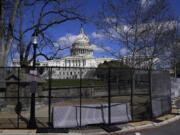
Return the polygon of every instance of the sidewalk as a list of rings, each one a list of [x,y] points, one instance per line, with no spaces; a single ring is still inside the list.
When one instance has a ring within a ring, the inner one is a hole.
[[[119,131],[109,133],[104,130],[103,129],[99,127],[85,128],[71,130],[70,129],[68,133],[37,133],[36,134],[37,130],[0,130],[0,134],[7,135],[36,135],[40,134],[47,135],[112,135],[117,134],[115,135],[133,132],[142,130],[154,128],[158,127],[174,122],[178,120],[180,120],[180,107],[178,108],[175,104],[176,101],[179,100],[180,100],[180,97],[173,99],[172,104],[172,114],[167,114],[163,116],[156,118],[155,121],[146,121],[136,122],[132,122],[125,124],[120,124],[114,125],[117,127],[122,130],[117,130]]]

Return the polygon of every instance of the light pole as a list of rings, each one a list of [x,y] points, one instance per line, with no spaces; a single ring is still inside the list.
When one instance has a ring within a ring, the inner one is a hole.
[[[38,34],[36,29],[32,36],[32,42],[34,51],[33,58],[33,67],[35,71],[36,61],[36,50],[38,43]]]
[[[31,92],[31,102],[30,119],[28,124],[28,128],[32,129],[37,128],[36,120],[35,115],[35,94],[37,87],[37,83],[35,80],[31,82],[31,90],[30,88]],[[33,33],[31,42],[32,42],[34,50],[33,57],[33,68],[35,74],[36,60],[36,50],[38,43],[38,34],[36,29],[34,33]]]

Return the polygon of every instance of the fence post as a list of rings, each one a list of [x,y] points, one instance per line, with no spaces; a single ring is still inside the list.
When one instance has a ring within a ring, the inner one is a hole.
[[[21,80],[20,75],[20,70],[19,72],[20,68],[19,66],[18,68],[18,100],[17,98],[18,102],[17,100],[18,105],[20,102],[20,78]],[[20,117],[19,116],[19,112],[18,114],[18,118],[17,122],[18,126],[17,126],[19,129],[19,121]]]
[[[134,85],[134,78],[135,74],[133,68],[131,68],[131,113],[132,121],[134,121],[134,116],[133,103],[133,99]]]
[[[152,72],[150,68],[148,72],[149,80],[149,100],[150,100],[149,104],[148,108],[149,106],[150,112],[149,111],[150,114],[150,119],[153,119],[153,115],[152,104]]]
[[[165,77],[168,77],[169,83],[169,96],[168,94],[169,99],[168,99],[170,107],[170,113],[172,110],[172,101],[171,103],[172,99],[172,95],[171,86],[172,88],[171,84],[171,80],[169,72],[166,71],[167,76]],[[177,79],[176,77],[175,79]]]
[[[111,69],[109,66],[108,71],[108,123],[110,126],[111,122]]]
[[[80,67],[80,128],[81,126],[81,112],[82,98],[82,69]]]
[[[51,81],[52,71],[52,67],[49,67],[49,82],[48,86],[49,84],[48,98],[49,99],[48,106],[48,116],[49,118],[48,117],[49,125],[48,123],[50,129],[51,123]]]

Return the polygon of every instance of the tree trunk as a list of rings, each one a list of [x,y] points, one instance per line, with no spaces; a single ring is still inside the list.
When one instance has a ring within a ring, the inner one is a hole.
[[[12,43],[13,39],[13,30],[14,24],[16,17],[18,8],[20,1],[21,0],[15,0],[14,3],[12,10],[12,14],[11,14],[9,19],[7,19],[4,13],[5,11],[4,12],[4,7],[2,3],[2,0],[0,0],[0,67],[5,67],[7,65],[8,55],[11,48]],[[7,33],[5,36],[5,31],[7,31]],[[5,22],[8,21],[7,23]],[[8,24],[8,28],[7,26]],[[4,21],[5,20],[7,21]]]
[[[0,55],[0,67],[6,67],[7,63],[7,59],[8,55],[6,52],[1,52]]]

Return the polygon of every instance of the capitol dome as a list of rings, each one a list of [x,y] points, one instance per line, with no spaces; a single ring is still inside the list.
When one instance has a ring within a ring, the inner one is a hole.
[[[82,27],[81,26],[80,33],[81,34],[77,35],[77,36],[74,43],[88,43],[89,45],[89,41],[90,42],[88,37],[86,36]]]
[[[93,54],[93,50],[89,39],[84,32],[83,28],[81,27],[79,35],[78,34],[73,44],[72,45],[71,52],[71,56],[91,56],[92,58]]]

